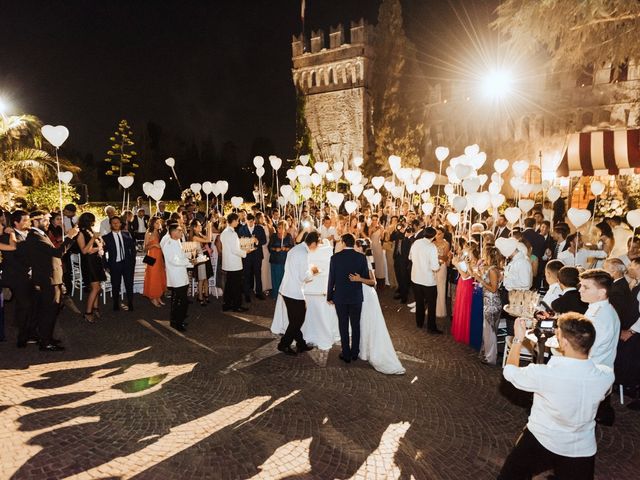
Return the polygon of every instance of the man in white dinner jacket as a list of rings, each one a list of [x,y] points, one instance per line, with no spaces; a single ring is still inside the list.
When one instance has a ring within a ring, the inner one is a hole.
[[[243,264],[242,259],[246,257],[252,250],[246,251],[241,248],[239,238],[236,229],[239,223],[239,216],[235,213],[230,213],[227,217],[227,228],[221,233],[220,238],[222,246],[222,270],[226,273],[226,278],[223,297],[223,311],[246,312],[247,308],[242,306],[243,280]]]
[[[167,281],[167,286],[172,290],[171,302],[170,325],[178,331],[185,331],[186,327],[185,320],[187,315],[188,303],[187,292],[189,280],[187,270],[192,264],[184,252],[181,245],[181,238],[183,234],[182,227],[176,223],[169,226],[168,234],[163,237],[161,242],[161,246],[164,258]]]

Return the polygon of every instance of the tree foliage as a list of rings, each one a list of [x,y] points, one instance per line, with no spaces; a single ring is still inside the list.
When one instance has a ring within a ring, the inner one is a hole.
[[[111,176],[135,176],[135,171],[139,166],[136,159],[137,153],[134,149],[133,133],[126,120],[124,119],[119,122],[117,129],[114,133],[114,136],[110,137],[112,144],[110,148],[107,152],[107,157],[103,160],[110,165],[106,171],[105,174]]]
[[[510,43],[514,50],[519,52],[544,50],[550,55],[552,67],[565,70],[569,67],[581,67],[598,62],[611,61],[613,65],[619,65],[631,58],[638,58],[640,51],[638,36],[640,29],[640,3],[636,0],[504,0],[497,9],[498,18],[492,23],[492,27],[507,35]]]
[[[372,115],[372,136],[375,143],[374,164],[368,162],[367,173],[381,172],[389,172],[388,157],[393,154],[401,157],[405,166],[418,166],[420,162],[420,155],[424,131],[416,103],[408,94],[413,90],[411,84],[416,66],[415,48],[405,35],[400,0],[384,0],[380,6],[374,41],[375,59],[372,75],[371,87],[373,108]]]
[[[57,182],[48,182],[36,187],[31,187],[25,197],[30,208],[34,208],[54,210],[59,210],[59,188]],[[80,198],[74,186],[62,183],[62,204],[75,203]]]

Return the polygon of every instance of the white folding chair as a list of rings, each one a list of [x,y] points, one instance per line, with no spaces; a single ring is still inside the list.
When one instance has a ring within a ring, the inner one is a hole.
[[[70,254],[71,264],[72,286],[71,296],[73,297],[77,288],[79,292],[79,300],[82,301],[83,297],[83,284],[81,266],[81,258],[80,254]]]

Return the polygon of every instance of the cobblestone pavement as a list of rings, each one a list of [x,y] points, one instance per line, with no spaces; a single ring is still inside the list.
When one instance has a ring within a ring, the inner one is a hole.
[[[268,330],[274,302],[254,300],[247,315],[222,315],[218,300],[204,308],[195,303],[190,306],[189,331],[183,335],[168,328],[168,307],[157,309],[138,296],[136,312],[104,312],[102,321],[90,326],[68,311],[61,317],[57,334],[68,348],[64,353],[42,353],[33,344],[22,350],[15,349],[13,330],[8,327],[9,341],[0,345],[0,479],[106,478],[167,479],[177,478],[236,479],[371,479],[386,478],[445,479],[494,478],[527,418],[527,395],[518,395],[503,382],[498,368],[481,365],[472,349],[455,343],[449,336],[433,336],[416,329],[412,314],[396,305],[386,292],[382,297],[390,334],[408,372],[402,376],[384,376],[360,361],[345,367],[338,359],[338,349],[289,357],[275,352],[276,339]],[[615,398],[616,426],[598,429],[597,479],[635,479],[640,468],[640,414],[620,406]]]

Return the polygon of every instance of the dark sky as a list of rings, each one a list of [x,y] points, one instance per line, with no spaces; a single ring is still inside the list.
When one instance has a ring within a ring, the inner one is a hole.
[[[135,132],[141,132],[148,121],[153,121],[191,141],[212,136],[218,147],[224,140],[233,140],[239,146],[241,155],[247,155],[253,138],[260,136],[270,138],[281,156],[290,155],[294,138],[295,94],[291,79],[291,35],[300,31],[300,0],[229,0],[201,1],[179,0],[0,0],[0,93],[9,97],[14,107],[13,113],[34,113],[46,123],[67,125],[71,133],[68,146],[101,157],[107,146],[108,137],[121,118],[127,118]],[[404,4],[407,30],[419,51],[442,57],[448,55],[447,48],[464,41],[465,36],[456,12],[470,13],[470,19],[480,19],[485,25],[487,16],[495,6],[495,0],[405,0]],[[380,0],[307,0],[307,28],[322,28],[362,17],[375,23]]]

